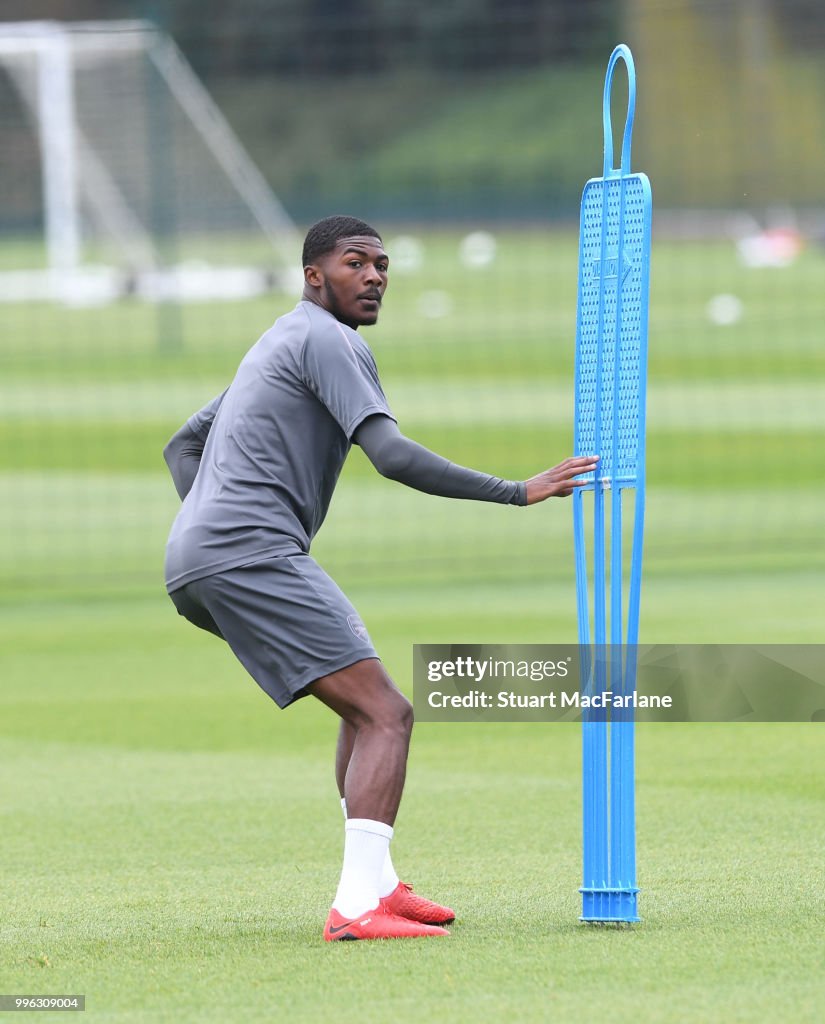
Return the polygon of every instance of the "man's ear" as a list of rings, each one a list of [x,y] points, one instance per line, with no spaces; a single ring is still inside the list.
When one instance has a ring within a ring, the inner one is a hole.
[[[312,287],[317,288],[322,286],[324,281],[323,273],[318,266],[313,264],[304,268],[304,278],[306,283]]]

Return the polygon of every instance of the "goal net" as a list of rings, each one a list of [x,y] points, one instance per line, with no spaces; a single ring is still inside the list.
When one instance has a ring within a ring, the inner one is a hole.
[[[170,37],[145,20],[114,22],[29,22],[0,24],[0,124],[4,137],[0,166],[0,226],[8,243],[0,262],[0,301],[55,301],[76,304],[105,304],[129,295],[146,301],[239,299],[288,286],[299,243],[295,226],[203,85]]]

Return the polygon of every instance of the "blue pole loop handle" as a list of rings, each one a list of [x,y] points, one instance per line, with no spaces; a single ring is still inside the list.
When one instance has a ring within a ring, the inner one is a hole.
[[[630,49],[624,44],[619,44],[614,50],[610,58],[606,74],[603,99],[604,149],[604,177],[630,175],[631,138],[635,109],[636,86],[634,61]],[[619,59],[623,59],[626,65],[628,80],[628,105],[622,145],[620,168],[613,168],[613,136],[610,103],[614,70]]]

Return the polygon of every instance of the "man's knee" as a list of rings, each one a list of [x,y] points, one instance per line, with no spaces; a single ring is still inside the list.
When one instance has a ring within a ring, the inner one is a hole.
[[[414,716],[412,704],[396,686],[379,660],[369,659],[317,680],[307,690],[338,713],[344,720],[357,729],[369,726],[409,735],[412,729]]]
[[[413,707],[411,703],[400,691],[395,691],[398,699],[392,712],[394,716],[395,721],[400,729],[408,733],[412,730],[414,719]]]
[[[366,725],[406,734],[411,732],[413,724],[413,706],[387,675],[385,686],[379,685],[365,692],[356,699],[353,706],[353,717],[352,721],[357,729]]]

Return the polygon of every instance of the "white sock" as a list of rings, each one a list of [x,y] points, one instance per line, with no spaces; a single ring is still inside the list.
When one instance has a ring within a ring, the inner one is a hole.
[[[384,823],[367,819],[348,819],[345,828],[345,844],[343,868],[337,892],[332,905],[344,918],[353,919],[377,907],[379,899],[379,887],[384,862],[393,833],[392,827]]]
[[[399,883],[399,878],[394,868],[389,848],[388,846],[378,886],[378,893],[379,897],[386,897],[395,890]],[[341,797],[341,804],[345,820],[347,816],[346,805],[346,799]]]
[[[385,897],[391,894],[399,884],[399,878],[394,868],[388,846],[384,861],[378,887],[378,893],[381,898]]]

